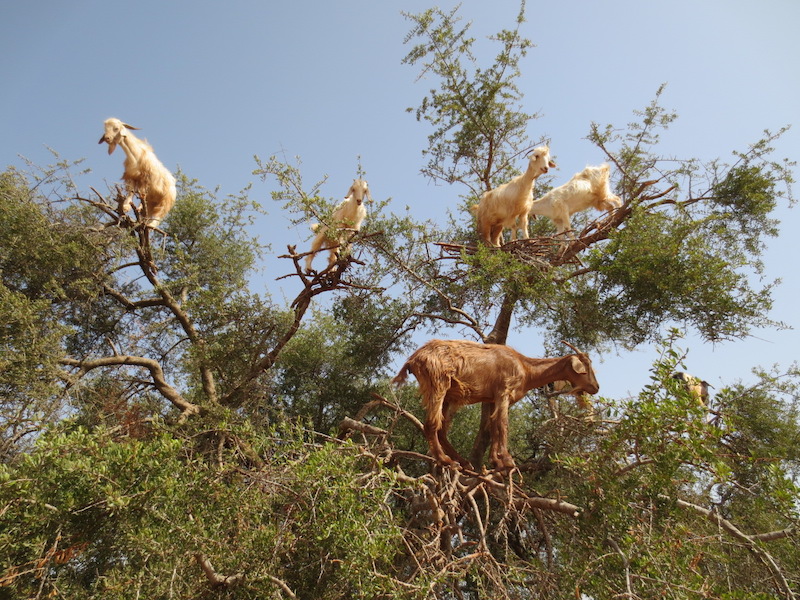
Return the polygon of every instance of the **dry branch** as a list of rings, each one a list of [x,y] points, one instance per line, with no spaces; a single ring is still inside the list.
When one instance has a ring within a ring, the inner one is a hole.
[[[580,507],[558,498],[543,497],[536,495],[529,495],[525,489],[511,479],[506,480],[500,473],[481,474],[464,469],[436,468],[431,473],[433,478],[426,482],[429,487],[447,491],[450,495],[458,495],[462,499],[456,504],[465,505],[476,490],[480,489],[500,502],[509,510],[522,511],[530,509],[539,509],[556,512],[577,518],[582,511]],[[375,400],[366,404],[358,413],[358,419],[346,418],[340,423],[340,438],[343,438],[348,430],[352,430],[378,436],[382,440],[379,448],[363,448],[362,451],[372,454],[376,462],[380,456],[385,464],[390,462],[392,457],[420,460],[436,464],[431,457],[414,452],[395,450],[388,439],[390,433],[384,429],[360,422],[374,407],[388,408],[407,418],[422,432],[424,426],[415,416],[377,394],[373,393]],[[448,477],[453,477],[453,484],[447,481]],[[442,505],[447,503],[441,498]],[[476,513],[476,519],[481,516]]]

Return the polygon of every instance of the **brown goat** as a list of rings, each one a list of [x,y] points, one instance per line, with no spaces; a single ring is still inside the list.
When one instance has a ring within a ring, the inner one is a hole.
[[[514,468],[515,464],[507,448],[508,438],[508,409],[530,390],[556,381],[567,380],[573,387],[572,393],[597,393],[599,388],[589,357],[570,346],[577,353],[558,358],[528,358],[506,345],[486,344],[463,340],[431,340],[415,351],[408,359],[392,382],[400,385],[410,372],[417,378],[426,414],[424,432],[431,454],[438,462],[448,465],[459,463],[462,467],[471,468],[470,463],[459,454],[446,438],[454,415],[461,406],[478,403],[489,403],[495,405],[489,420],[489,433],[491,437],[491,459],[495,467],[502,470]]]

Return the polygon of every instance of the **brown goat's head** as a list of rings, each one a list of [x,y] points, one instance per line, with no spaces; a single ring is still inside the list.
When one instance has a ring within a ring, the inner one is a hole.
[[[571,355],[570,368],[567,378],[573,386],[572,394],[577,395],[583,392],[594,395],[599,392],[599,386],[592,365],[591,361],[587,354],[580,351],[572,345],[565,341],[561,341],[575,351],[575,355]]]

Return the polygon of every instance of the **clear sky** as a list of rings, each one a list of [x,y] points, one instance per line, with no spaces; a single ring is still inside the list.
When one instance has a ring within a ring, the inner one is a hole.
[[[419,174],[428,129],[407,113],[435,83],[417,79],[417,70],[400,63],[408,49],[402,42],[411,25],[401,11],[417,13],[436,4],[420,0],[259,1],[255,0],[140,0],[134,3],[103,0],[32,0],[1,3],[0,14],[0,166],[52,163],[49,147],[65,159],[82,159],[91,172],[77,180],[82,190],[114,184],[121,176],[123,156],[98,145],[103,120],[112,115],[140,128],[168,168],[181,169],[209,189],[220,188],[219,201],[253,183],[251,198],[262,200],[270,214],[259,223],[261,239],[272,243],[272,255],[284,253],[287,243],[305,245],[309,237],[305,226],[294,227],[269,196],[272,186],[253,177],[254,155],[300,157],[306,182],[329,178],[322,191],[329,197],[342,197],[361,162],[376,198],[393,198],[389,210],[404,211],[406,206],[422,217],[444,223],[464,190],[432,185]],[[668,84],[661,103],[681,116],[663,137],[662,152],[675,157],[731,160],[731,150],[744,150],[764,132],[795,124],[778,144],[777,158],[800,159],[800,126],[797,122],[800,93],[800,3],[796,0],[671,0],[581,0],[554,2],[528,0],[523,34],[536,44],[521,65],[525,110],[542,114],[529,128],[531,139],[549,138],[558,167],[553,183],[563,183],[576,171],[605,158],[585,140],[591,121],[623,127],[650,102],[661,83]],[[800,332],[765,330],[744,341],[711,346],[689,336],[687,368],[717,387],[739,380],[751,381],[750,368],[778,363],[786,368],[799,358]],[[782,278],[772,317],[798,328],[797,299],[800,293],[794,238],[800,230],[799,210],[781,209],[782,234],[769,245],[767,278]],[[647,346],[632,354],[609,354],[595,361],[602,394],[617,397],[637,392],[646,381],[655,350]],[[513,25],[520,4],[510,0],[463,0],[459,13],[480,39]],[[290,269],[272,258],[256,288],[268,288],[277,301],[297,295],[296,282],[275,279]],[[533,356],[541,355],[541,337],[534,331],[514,330],[508,343]],[[495,48],[481,43],[488,61]],[[455,1],[438,2],[439,7],[450,10]]]

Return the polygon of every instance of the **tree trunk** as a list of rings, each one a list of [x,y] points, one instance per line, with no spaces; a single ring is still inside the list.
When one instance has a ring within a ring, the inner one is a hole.
[[[518,297],[516,294],[510,292],[505,294],[501,306],[494,328],[484,340],[485,343],[506,344],[512,316]]]

